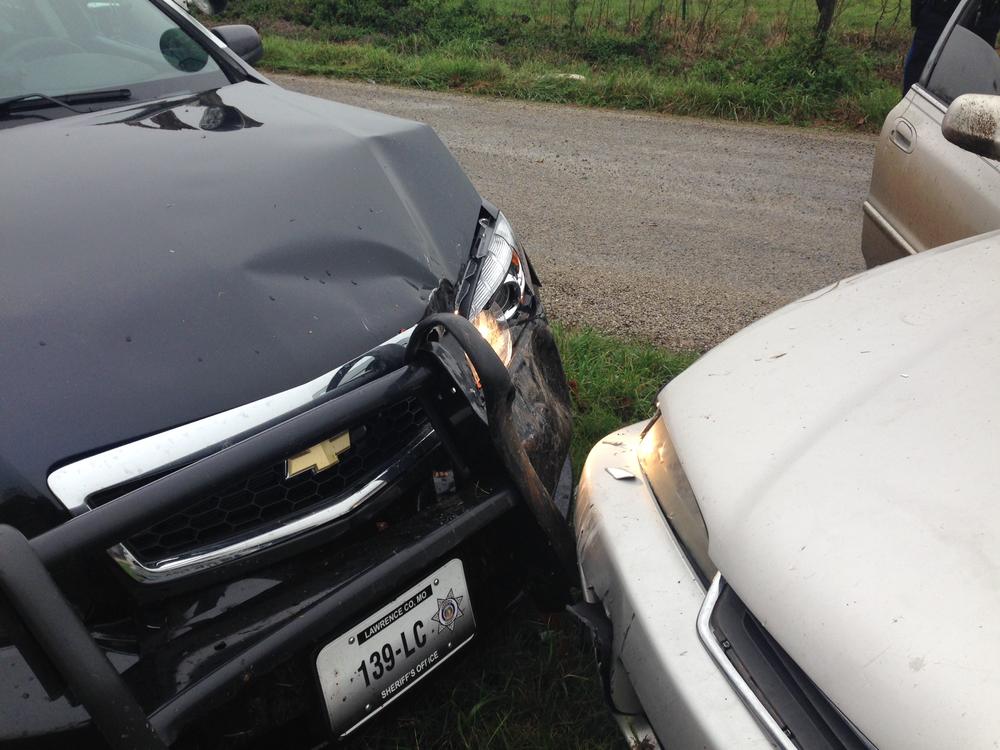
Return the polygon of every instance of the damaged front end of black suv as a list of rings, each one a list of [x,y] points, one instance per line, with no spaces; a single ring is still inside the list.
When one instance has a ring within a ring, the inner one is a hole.
[[[531,264],[504,216],[481,198],[435,134],[425,126],[283,90],[267,81],[170,2],[69,4],[43,0],[51,15],[72,14],[43,38],[76,28],[72,41],[29,47],[47,63],[31,69],[35,88],[11,91],[0,114],[1,209],[0,467],[0,742],[50,747],[96,743],[121,748],[199,747],[269,742],[293,722],[298,732],[336,738],[352,732],[458,650],[526,587],[559,600],[575,563],[562,499],[568,498],[569,392]],[[102,36],[125,11],[164,33],[170,44],[144,51],[150,78],[119,89],[115,78],[68,101],[32,91],[71,91],[79,76],[139,75],[135,45],[110,44]],[[12,14],[9,25],[28,40],[37,27]]]
[[[453,311],[454,287],[443,283],[419,325],[337,370],[324,391],[309,403],[186,462],[88,498],[88,510],[29,538],[11,525],[0,525],[0,650],[5,666],[0,684],[4,735],[44,741],[103,741],[122,748],[233,744],[259,739],[294,719],[307,721],[314,735],[349,733],[403,692],[475,633],[474,613],[491,618],[528,585],[550,594],[564,589],[574,558],[564,513],[553,498],[565,477],[570,421],[566,386],[555,344],[529,277],[515,314],[476,325]],[[326,648],[361,628],[389,658],[346,676],[323,660]],[[444,628],[446,614],[407,623],[401,640],[382,623],[400,624],[418,595],[443,597],[456,596],[467,629]],[[492,234],[497,219],[482,222],[483,234]],[[445,636],[430,644],[432,629]]]

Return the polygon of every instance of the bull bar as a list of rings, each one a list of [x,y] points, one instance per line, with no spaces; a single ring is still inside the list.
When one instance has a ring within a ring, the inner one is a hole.
[[[455,314],[435,314],[418,323],[409,341],[401,367],[354,389],[302,409],[226,447],[29,539],[12,526],[0,524],[0,616],[14,643],[51,698],[67,692],[86,709],[94,725],[113,749],[162,750],[175,740],[190,717],[235,691],[251,674],[268,671],[301,639],[321,636],[335,621],[384,598],[405,570],[433,561],[441,545],[479,530],[522,501],[540,525],[570,581],[576,572],[575,553],[570,531],[537,474],[518,435],[511,408],[516,389],[505,366],[469,321]],[[465,465],[449,425],[431,395],[442,374],[467,396],[486,429],[509,485],[496,490],[489,498],[355,579],[322,602],[168,700],[148,715],[66,598],[50,572],[77,556],[101,551],[180,510],[264,462],[303,450],[328,436],[331,426],[356,420],[380,404],[412,396],[418,398],[439,439],[460,472]],[[455,343],[468,359],[462,363],[440,344],[446,340]]]

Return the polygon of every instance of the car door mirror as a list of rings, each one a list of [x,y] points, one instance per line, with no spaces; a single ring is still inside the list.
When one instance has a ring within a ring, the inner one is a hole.
[[[227,46],[247,63],[252,64],[260,60],[263,55],[263,47],[260,35],[254,28],[248,25],[236,24],[212,27],[212,32],[222,40]]]
[[[942,133],[948,141],[967,151],[992,159],[1000,159],[1000,96],[979,94],[964,94],[954,99],[946,112],[942,125]]]

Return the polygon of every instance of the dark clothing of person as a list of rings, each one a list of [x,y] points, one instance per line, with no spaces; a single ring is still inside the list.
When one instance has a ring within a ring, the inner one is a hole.
[[[915,29],[913,40],[904,63],[903,80],[903,94],[905,95],[911,86],[918,82],[937,41],[958,4],[958,0],[911,0],[911,24]]]
[[[937,42],[960,0],[911,0],[911,24],[915,29],[913,40],[904,63],[903,88],[904,96],[912,85],[918,82]],[[966,15],[966,25],[992,47],[996,46],[997,35],[1000,28],[1000,0],[981,0],[975,14],[970,18]]]

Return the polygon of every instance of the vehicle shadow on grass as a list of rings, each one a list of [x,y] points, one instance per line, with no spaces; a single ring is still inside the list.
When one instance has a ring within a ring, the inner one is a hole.
[[[365,748],[519,748],[580,748],[584,750],[625,747],[603,699],[592,650],[575,621],[567,614],[543,614],[527,601],[522,601],[500,622],[482,632],[458,655],[440,668],[419,688],[389,708],[340,747],[361,750]]]

